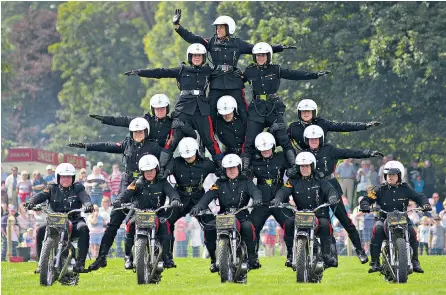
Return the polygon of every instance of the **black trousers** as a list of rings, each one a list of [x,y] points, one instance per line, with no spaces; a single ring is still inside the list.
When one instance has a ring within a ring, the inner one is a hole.
[[[213,124],[210,116],[203,116],[197,108],[194,115],[189,115],[184,113],[178,112],[174,112],[173,118],[177,118],[184,123],[192,124],[191,125],[194,129],[198,131],[201,140],[213,157],[215,159],[216,156],[221,154],[219,146],[215,139],[214,134]],[[178,145],[180,141],[185,135],[181,128],[172,129],[172,137],[171,141],[166,144],[165,148],[171,153],[173,153]]]
[[[256,207],[251,211],[250,218],[254,226],[256,235],[256,243],[257,249],[256,254],[257,256],[259,246],[260,238],[260,233],[267,219],[272,215],[282,228],[284,231],[284,241],[286,245],[288,254],[292,253],[293,240],[294,228],[294,215],[291,209],[281,208],[271,208],[267,205],[262,205]]]
[[[370,249],[371,258],[377,260],[379,259],[382,243],[387,236],[384,230],[384,219],[378,219],[375,223],[374,227],[372,231],[372,236],[371,240]],[[412,223],[408,218],[408,223],[409,243],[412,248],[413,252],[412,260],[418,260],[418,251],[419,243],[417,239],[417,234],[413,227]]]
[[[71,238],[78,238],[78,261],[85,261],[89,248],[89,231],[88,227],[83,218],[79,218],[81,219],[71,220],[73,226],[71,236]],[[37,255],[40,259],[40,257],[42,246],[45,236],[46,229],[46,225],[42,225],[37,229],[36,240]]]
[[[330,206],[336,217],[347,232],[350,239],[355,249],[363,249],[362,246],[359,233],[352,221],[349,217],[346,210],[341,197],[342,195],[342,190],[336,178],[334,178],[329,180],[329,181],[337,191],[338,205]]]
[[[264,130],[264,128],[269,127],[274,123],[281,123],[286,125],[283,117],[283,113],[273,111],[270,115],[260,118],[256,111],[254,107],[253,108],[254,103],[251,103],[249,108],[247,128],[246,135],[246,140],[244,146],[246,153],[252,156],[256,151],[255,145],[254,144],[256,136]],[[282,146],[284,151],[291,150],[293,149],[291,142],[288,136],[285,127],[284,129],[278,130],[273,134],[276,140],[278,145]]]
[[[158,216],[157,219],[158,225],[156,233],[158,237],[164,253],[168,253],[170,250],[170,243],[172,239],[172,233],[168,222],[161,222]],[[136,218],[135,216],[126,224],[126,237],[125,235],[126,243],[126,247],[130,247],[130,252],[134,244],[135,230],[136,229],[135,222]]]
[[[254,226],[250,220],[248,219],[241,220],[237,219],[240,223],[239,231],[241,236],[242,241],[245,242],[247,249],[248,255],[248,259],[251,261],[256,258],[255,253],[256,240],[256,236]]]
[[[216,119],[217,113],[217,103],[219,98],[225,95],[233,96],[237,103],[237,111],[242,121],[246,123],[248,118],[248,105],[246,101],[245,95],[245,91],[242,89],[210,89],[208,96],[209,98],[211,110],[211,117],[214,124]]]
[[[316,232],[320,239],[322,251],[323,254],[328,255],[332,252],[331,251],[330,246],[331,248],[330,239],[331,233],[329,220],[326,218],[322,218],[318,217],[318,221],[319,225],[317,232]]]
[[[203,228],[205,238],[204,243],[209,253],[212,262],[216,261],[215,250],[216,252],[216,241],[217,237],[215,225],[215,216],[211,214],[201,215],[196,217],[199,222]],[[191,199],[189,202],[185,203],[185,206],[181,208],[172,208],[172,215],[169,219],[171,224],[175,224],[177,220],[187,215],[195,204]]]

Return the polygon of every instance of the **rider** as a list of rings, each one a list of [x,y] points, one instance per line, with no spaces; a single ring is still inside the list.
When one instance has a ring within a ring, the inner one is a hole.
[[[169,184],[167,180],[159,180],[156,176],[159,170],[159,161],[154,155],[144,155],[139,161],[139,169],[142,175],[131,183],[126,190],[120,193],[113,204],[115,208],[119,207],[124,203],[132,202],[137,209],[157,209],[165,204],[166,198],[168,196],[172,206],[179,205],[180,196],[174,188]],[[158,234],[163,251],[164,266],[168,268],[172,267],[172,261],[168,256],[172,234],[169,221],[166,217],[167,215],[165,211],[157,213],[157,216],[163,218],[166,222],[156,222],[160,224],[157,229]],[[135,221],[136,215],[127,223],[126,238],[127,245],[130,249],[133,248],[135,232]],[[133,269],[133,256],[126,256],[126,263],[130,263]]]
[[[243,145],[245,139],[245,135],[246,127],[245,125],[238,115],[237,110],[237,103],[235,99],[231,96],[225,95],[218,99],[217,105],[218,114],[215,122],[215,132],[219,139],[226,149],[225,151],[227,154],[232,153],[239,155],[242,153]]]
[[[416,202],[424,211],[428,211],[432,210],[431,206],[427,198],[422,194],[415,192],[407,183],[403,182],[405,168],[399,161],[388,161],[384,167],[384,177],[386,183],[376,186],[369,192],[367,197],[364,197],[360,203],[360,210],[363,212],[370,212],[370,205],[376,203],[383,210],[389,212],[396,210],[401,211],[407,211],[409,200]],[[387,214],[381,213],[380,218],[375,222],[370,247],[371,260],[369,273],[375,272],[381,270],[379,258],[382,243],[386,236],[384,229],[384,222]],[[412,257],[413,271],[420,273],[424,272],[418,259],[418,244],[417,236],[412,224],[411,220],[407,217],[409,237],[409,241],[413,253]]]
[[[170,101],[168,97],[164,94],[156,94],[151,97],[150,102],[150,106],[152,115],[149,113],[144,114],[144,118],[148,121],[151,127],[149,135],[149,138],[157,142],[163,148],[168,139],[171,128],[172,120],[168,115],[170,106]],[[131,116],[112,116],[90,115],[90,117],[100,120],[102,124],[117,126],[127,127],[131,121],[137,117]]]
[[[193,126],[198,132],[202,141],[212,155],[215,161],[221,161],[220,150],[214,136],[213,124],[210,115],[210,111],[209,100],[206,96],[206,92],[209,82],[209,77],[212,71],[210,67],[206,62],[207,50],[202,44],[192,44],[188,47],[186,55],[189,65],[182,64],[180,67],[168,69],[157,69],[135,70],[129,71],[124,74],[129,75],[137,75],[141,77],[154,78],[176,78],[181,92],[173,114],[174,122],[172,125],[172,136],[161,153],[160,159],[161,175],[165,174],[165,167],[170,159],[180,140],[185,136],[192,137],[189,126]],[[185,129],[189,130],[186,133]]]
[[[305,128],[311,125],[317,125],[321,127],[326,136],[329,131],[336,132],[347,132],[365,130],[374,126],[379,126],[382,122],[372,121],[367,123],[355,122],[334,122],[321,117],[317,117],[318,111],[318,106],[312,99],[304,99],[299,102],[297,108],[298,118],[299,120],[290,124],[287,131],[289,137],[297,146],[297,148],[304,149],[308,147],[304,140],[303,135]]]
[[[295,162],[299,167],[298,178],[288,179],[284,186],[277,191],[275,198],[271,203],[273,206],[277,206],[283,202],[288,200],[288,196],[291,195],[294,201],[297,210],[313,210],[324,203],[329,203],[333,205],[338,202],[336,189],[326,180],[317,178],[316,172],[316,158],[311,152],[302,152],[297,155]],[[315,214],[318,219],[318,234],[321,242],[324,264],[328,267],[336,266],[336,260],[331,256],[330,243],[330,238],[332,230],[329,220],[329,209],[326,207],[318,210]],[[286,221],[291,224],[292,230],[284,233],[288,238],[293,240],[294,228],[294,218],[290,218]],[[292,217],[293,214],[286,213],[287,216]],[[286,266],[291,266],[291,260],[290,263]]]
[[[280,86],[281,79],[294,80],[302,80],[317,79],[330,73],[330,71],[309,72],[303,71],[285,69],[278,65],[272,64],[273,50],[271,46],[263,41],[254,45],[252,52],[254,63],[248,66],[243,73],[243,81],[247,82],[251,85],[253,93],[253,98],[248,109],[248,127],[246,132],[245,153],[242,157],[244,169],[246,174],[250,174],[250,169],[252,157],[255,152],[254,142],[257,135],[266,127],[271,127],[269,131],[275,136],[279,145],[283,148],[286,159],[291,167],[294,164],[295,156],[294,150],[287,134],[285,122],[283,117],[285,112],[286,107],[277,93]]]
[[[262,201],[261,191],[256,187],[252,181],[240,177],[240,173],[242,164],[240,157],[235,154],[229,154],[224,157],[222,162],[227,178],[223,179],[218,179],[212,186],[209,191],[205,193],[201,200],[192,209],[190,213],[193,216],[197,215],[202,210],[206,209],[212,200],[218,199],[220,207],[220,213],[226,212],[233,208],[239,209],[247,205],[251,197],[255,206],[260,205]],[[248,255],[248,261],[250,269],[256,269],[261,267],[255,257],[255,230],[249,218],[249,214],[248,210],[243,210],[235,216],[240,223],[240,232],[242,241],[246,244]]]
[[[336,190],[340,205],[335,205],[331,207],[336,217],[347,232],[352,243],[360,260],[363,264],[367,262],[368,258],[362,246],[358,231],[348,215],[341,199],[342,194],[342,190],[338,181],[334,175],[335,166],[339,159],[356,158],[366,158],[379,156],[383,156],[383,154],[377,151],[350,149],[344,149],[338,148],[330,144],[324,143],[324,133],[322,127],[315,125],[309,125],[304,131],[303,138],[308,148],[304,150],[310,152],[317,158],[316,173],[319,178],[328,180]]]
[[[135,118],[129,123],[130,137],[125,138],[122,142],[115,143],[111,142],[99,143],[71,143],[67,146],[74,147],[85,148],[89,151],[98,151],[112,153],[120,153],[124,155],[125,167],[125,173],[122,174],[121,182],[119,191],[122,192],[140,175],[138,164],[140,159],[145,155],[152,154],[158,157],[162,148],[155,142],[148,139],[148,135],[150,130],[150,126],[147,120],[143,118]],[[107,267],[106,257],[109,250],[112,245],[117,232],[126,216],[126,212],[119,210],[111,212],[110,220],[104,233],[99,250],[98,256],[93,264],[89,266],[89,270],[96,270],[100,267]],[[131,248],[126,244],[125,246],[126,256],[130,256],[131,252]],[[131,269],[131,264],[127,262],[125,265],[126,269]]]
[[[255,207],[251,212],[250,218],[256,230],[257,246],[256,257],[258,252],[260,233],[266,221],[271,214],[283,229],[285,233],[285,241],[287,248],[287,258],[286,265],[291,265],[292,244],[293,236],[292,238],[293,228],[292,223],[286,223],[288,216],[292,216],[293,212],[289,209],[269,208],[270,202],[274,197],[276,193],[283,185],[283,178],[286,169],[290,167],[286,160],[283,152],[275,152],[276,142],[273,135],[267,132],[262,132],[256,136],[255,145],[258,151],[254,157],[253,164],[253,173],[257,180],[257,187],[262,191],[262,205]]]
[[[175,177],[177,193],[179,193],[182,206],[173,209],[173,213],[169,220],[173,226],[178,219],[187,215],[193,207],[198,203],[205,193],[203,186],[204,181],[209,174],[216,172],[216,164],[210,160],[201,156],[198,152],[198,144],[195,139],[188,137],[184,137],[178,145],[179,157],[174,158],[169,161],[166,168],[167,174],[171,174]],[[216,233],[214,225],[215,219],[214,215],[209,214],[196,217],[204,229],[205,243],[211,259],[211,264],[210,268],[211,272],[218,272],[215,253],[216,249]]]
[[[93,206],[90,197],[86,192],[84,187],[81,183],[75,182],[76,169],[71,163],[61,163],[56,167],[55,174],[56,183],[48,185],[43,191],[33,196],[25,205],[28,210],[32,210],[35,205],[48,201],[50,207],[52,211],[65,213],[75,209],[80,209],[83,205],[85,208],[84,212],[89,213],[93,211]],[[78,237],[78,258],[73,269],[75,273],[81,273],[85,271],[85,261],[89,247],[89,229],[83,217],[78,213],[74,213],[69,216],[73,228],[71,238]],[[41,225],[37,231],[37,256],[40,257],[43,242],[46,230],[46,225]],[[37,273],[40,269],[40,263],[36,271]]]
[[[211,117],[215,120],[217,112],[216,105],[219,98],[225,95],[229,95],[235,98],[237,102],[239,115],[243,122],[247,123],[247,105],[243,89],[244,87],[241,70],[237,66],[238,60],[242,54],[251,54],[253,45],[246,42],[239,38],[234,36],[236,25],[234,20],[228,16],[220,16],[212,23],[215,27],[215,33],[213,37],[209,38],[205,38],[195,35],[180,25],[181,13],[181,9],[176,9],[173,19],[175,30],[187,43],[199,43],[205,46],[211,56],[214,67],[214,71],[211,77],[211,82],[209,96],[211,107]],[[273,47],[274,52],[281,52],[285,49],[296,47],[292,46],[284,46],[278,45]]]

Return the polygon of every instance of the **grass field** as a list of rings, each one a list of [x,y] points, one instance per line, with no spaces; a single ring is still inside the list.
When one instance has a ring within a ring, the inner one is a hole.
[[[96,294],[100,295],[113,294],[146,294],[151,293],[176,295],[183,294],[288,294],[301,294],[305,293],[330,295],[335,294],[446,294],[446,256],[422,256],[421,261],[425,274],[411,274],[406,285],[387,284],[379,274],[367,274],[368,265],[361,265],[356,257],[341,257],[338,269],[328,269],[325,273],[321,284],[296,284],[295,279],[295,274],[291,269],[283,267],[285,257],[267,258],[261,258],[262,268],[248,273],[248,283],[244,285],[226,283],[222,285],[217,274],[211,274],[208,270],[209,260],[184,258],[175,260],[179,268],[165,270],[160,285],[147,285],[137,286],[134,272],[123,270],[123,259],[109,259],[107,268],[88,274],[82,274],[78,286],[62,286],[57,282],[51,287],[40,287],[38,275],[32,273],[37,264],[33,263],[1,263],[1,288],[2,294],[27,295],[50,294]]]

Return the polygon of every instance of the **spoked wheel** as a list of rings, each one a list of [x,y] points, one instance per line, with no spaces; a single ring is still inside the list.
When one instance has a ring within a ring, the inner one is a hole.
[[[54,268],[54,256],[56,241],[53,239],[48,237],[44,242],[42,247],[40,259],[39,263],[40,267],[40,284],[44,286],[51,286],[56,279],[56,272]]]
[[[143,237],[137,237],[135,243],[135,261],[136,265],[137,283],[140,284],[144,284],[148,283],[149,279],[149,271],[148,267],[150,260],[150,255],[148,249],[148,241],[147,237],[141,236]]]
[[[395,246],[395,260],[396,264],[395,269],[395,282],[398,283],[407,283],[408,275],[408,261],[406,245],[406,241],[402,238],[398,238],[396,241]]]
[[[307,243],[306,239],[299,238],[298,240],[297,238],[296,253],[296,280],[298,283],[303,282],[305,283],[309,281],[308,259],[307,247]]]
[[[230,245],[229,239],[227,238],[221,238],[219,241],[218,250],[219,248],[218,255],[219,255],[220,269],[219,271],[222,283],[227,282],[227,281],[232,282],[234,278],[232,277],[234,276],[233,271],[231,264]]]

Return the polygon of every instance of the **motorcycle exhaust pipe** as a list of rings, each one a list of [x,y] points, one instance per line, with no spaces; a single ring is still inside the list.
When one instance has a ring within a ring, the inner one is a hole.
[[[324,269],[324,265],[323,261],[318,261],[315,266],[314,270],[316,274],[318,274],[322,273]]]

